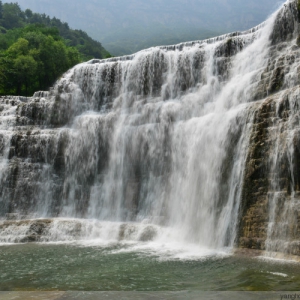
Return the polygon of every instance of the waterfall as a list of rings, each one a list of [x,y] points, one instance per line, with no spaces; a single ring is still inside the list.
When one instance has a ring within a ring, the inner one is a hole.
[[[113,224],[152,224],[153,228],[171,228],[175,233],[172,238],[182,242],[192,243],[209,248],[233,247],[250,236],[238,229],[245,226],[248,204],[249,171],[252,154],[251,149],[258,122],[258,116],[273,95],[276,103],[273,136],[268,159],[270,183],[267,187],[269,214],[268,229],[265,230],[266,248],[272,252],[274,241],[280,230],[276,223],[278,204],[284,197],[277,172],[284,158],[293,184],[289,193],[289,200],[284,206],[283,218],[290,214],[295,204],[296,191],[293,135],[297,134],[298,118],[298,92],[295,88],[299,82],[297,73],[299,62],[296,42],[297,22],[297,2],[289,0],[262,24],[248,31],[233,33],[212,39],[181,44],[173,46],[150,48],[129,56],[104,60],[93,60],[76,66],[65,74],[49,92],[38,92],[32,98],[1,97],[1,131],[0,214],[2,218],[10,214],[18,214],[19,218],[85,218]],[[283,125],[276,116],[282,112],[280,104],[286,96],[291,114]],[[282,67],[289,51],[289,71]],[[286,137],[280,136],[285,125]],[[292,88],[294,97],[290,96]]]

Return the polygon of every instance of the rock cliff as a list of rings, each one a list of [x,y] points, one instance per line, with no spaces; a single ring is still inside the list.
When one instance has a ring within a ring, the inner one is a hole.
[[[145,220],[158,226],[177,228],[178,239],[214,248],[234,246],[300,255],[300,148],[299,129],[300,39],[298,1],[287,2],[263,24],[246,32],[238,32],[213,39],[145,50],[131,56],[98,61],[94,60],[77,66],[65,74],[49,92],[38,92],[32,97],[0,97],[0,182],[0,218],[10,217],[26,219],[66,217],[77,218],[92,218],[100,221],[139,222]],[[28,221],[2,221],[0,231],[4,232],[14,222],[26,227],[24,241],[38,241],[53,221],[47,219],[28,225]]]

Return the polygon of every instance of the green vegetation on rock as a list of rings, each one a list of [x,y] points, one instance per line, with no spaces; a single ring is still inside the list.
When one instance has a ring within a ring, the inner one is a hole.
[[[22,95],[29,96],[35,91],[48,89],[55,81],[60,76],[70,68],[83,61],[93,58],[105,58],[111,56],[100,43],[93,40],[83,31],[70,29],[68,25],[55,18],[52,19],[48,16],[34,13],[30,10],[22,11],[17,3],[7,3],[3,4],[0,0],[0,94]]]

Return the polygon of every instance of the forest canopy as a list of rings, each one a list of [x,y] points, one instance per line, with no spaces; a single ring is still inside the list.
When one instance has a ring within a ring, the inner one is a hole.
[[[58,19],[50,17],[44,14],[33,13],[31,10],[27,9],[23,12],[17,3],[7,3],[3,4],[0,0],[0,94],[5,95],[31,95],[38,90],[46,90],[65,72],[70,68],[79,63],[94,58],[106,58],[111,56],[102,46],[100,42],[95,41],[91,38],[83,31],[70,29],[67,23],[63,23]]]

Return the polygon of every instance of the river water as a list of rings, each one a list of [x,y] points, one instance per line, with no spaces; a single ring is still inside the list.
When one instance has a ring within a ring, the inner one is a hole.
[[[54,291],[58,290],[65,291],[71,290],[78,291],[230,291],[291,291],[300,290],[300,264],[294,261],[269,259],[262,257],[250,257],[235,255],[231,255],[226,251],[215,253],[200,249],[184,247],[171,249],[160,245],[160,251],[154,251],[154,245],[150,243],[115,243],[99,246],[93,241],[82,243],[66,243],[11,245],[1,245],[0,250],[0,291]]]

